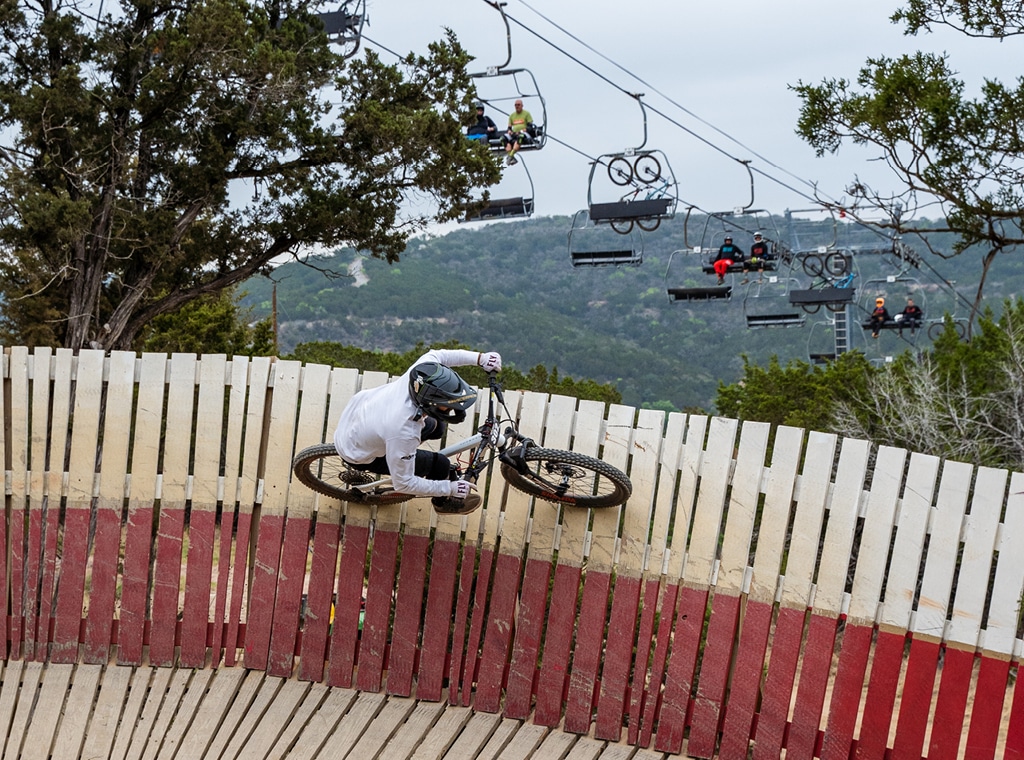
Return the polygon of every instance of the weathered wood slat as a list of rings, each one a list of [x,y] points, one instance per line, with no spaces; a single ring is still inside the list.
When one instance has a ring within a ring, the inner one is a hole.
[[[32,407],[30,391],[28,350],[23,347],[13,347],[9,356],[11,410],[9,422],[10,434],[7,444],[11,463],[10,487],[12,496],[8,543],[10,547],[10,563],[9,584],[4,584],[3,593],[11,614],[11,626],[3,626],[9,643],[8,650],[10,658],[20,659],[23,655],[23,644],[25,568],[25,529],[27,502],[30,486],[30,420]]]
[[[119,563],[122,544],[122,513],[124,501],[134,394],[135,354],[127,352],[113,352],[107,362],[108,374],[104,404],[103,439],[100,464],[99,497],[96,502],[94,550],[82,662],[101,665],[109,660],[119,574]]]
[[[737,643],[735,667],[722,727],[720,755],[724,760],[731,758],[747,759],[752,736],[754,716],[760,694],[772,623],[774,604],[785,546],[786,530],[789,523],[795,481],[802,451],[803,431],[781,425],[776,432],[770,469],[767,474],[763,509],[758,523],[756,551],[752,569],[749,594],[742,615],[740,637]]]
[[[198,378],[199,383],[195,430],[195,450],[187,536],[188,542],[181,631],[180,660],[183,665],[204,667],[207,654],[207,630],[211,615],[211,596],[218,501],[218,485],[221,468],[221,443],[226,432],[223,428],[226,391],[225,385],[227,362],[225,355],[205,355],[199,363]]]
[[[105,720],[107,716],[100,713],[100,702],[98,692],[104,671],[103,667],[99,665],[80,664],[74,667],[74,674],[70,692],[67,696],[67,705],[72,708],[65,710],[62,704],[59,709],[62,713],[58,732],[52,748],[51,760],[75,760],[81,756],[90,757],[82,752],[86,739],[91,732],[100,733],[106,729]],[[96,705],[94,710],[76,709],[87,705]]]
[[[29,459],[30,466],[25,507],[28,519],[27,542],[24,571],[25,581],[23,594],[25,614],[24,629],[24,656],[29,659],[43,660],[44,656],[37,656],[38,619],[40,607],[49,607],[49,600],[42,604],[40,583],[42,551],[44,536],[44,491],[46,467],[47,432],[49,427],[50,387],[50,348],[36,348],[30,360],[33,370],[31,382],[31,433]],[[41,643],[39,655],[45,655],[45,634]]]

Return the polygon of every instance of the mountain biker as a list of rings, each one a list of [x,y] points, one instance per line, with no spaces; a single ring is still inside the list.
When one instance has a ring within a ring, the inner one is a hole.
[[[763,234],[759,231],[754,233],[749,259],[744,264],[744,272],[748,273],[755,270],[759,272],[759,278],[763,275],[764,263],[767,259],[769,255],[769,247],[767,242],[763,240]],[[748,279],[744,277],[744,283]]]
[[[743,261],[744,257],[740,248],[733,243],[731,235],[726,235],[722,245],[712,263],[714,270],[718,277],[717,284],[721,286],[724,282],[724,276],[730,266],[734,263]]]
[[[878,338],[879,331],[886,322],[892,321],[889,313],[885,305],[885,301],[884,297],[878,296],[875,302],[875,309],[873,310],[869,319],[869,324],[872,330],[872,338]]]
[[[340,456],[356,469],[391,476],[394,488],[398,492],[430,497],[436,512],[446,514],[466,514],[478,508],[482,502],[474,483],[457,478],[457,471],[448,458],[436,452],[417,448],[422,441],[441,439],[449,423],[461,423],[476,400],[476,393],[450,367],[476,365],[491,373],[501,370],[501,356],[497,353],[450,349],[429,349],[396,381],[357,393],[343,411],[334,435],[334,444]]]

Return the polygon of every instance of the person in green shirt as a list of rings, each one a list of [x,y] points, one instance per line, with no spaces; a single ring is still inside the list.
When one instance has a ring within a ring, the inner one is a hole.
[[[523,142],[531,140],[530,130],[533,126],[533,120],[531,114],[523,108],[523,102],[520,98],[514,102],[514,111],[509,114],[508,127],[502,139],[506,154],[506,163],[511,166],[518,162],[514,155],[520,148]]]

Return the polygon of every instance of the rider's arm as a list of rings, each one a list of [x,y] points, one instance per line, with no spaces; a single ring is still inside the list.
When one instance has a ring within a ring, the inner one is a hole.
[[[454,491],[454,481],[444,480],[431,480],[415,475],[415,463],[418,440],[401,437],[386,440],[387,452],[386,457],[394,488],[397,492],[425,496],[452,496]]]

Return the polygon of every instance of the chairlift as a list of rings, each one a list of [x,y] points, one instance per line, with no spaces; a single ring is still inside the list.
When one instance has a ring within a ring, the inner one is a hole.
[[[459,222],[495,221],[504,219],[529,218],[534,212],[534,184],[530,173],[524,161],[519,161],[519,168],[507,167],[505,171],[513,171],[518,174],[523,172],[529,185],[529,195],[512,196],[498,199],[492,198],[485,200],[481,198],[471,202],[464,207],[465,215]],[[502,187],[503,182],[497,186]]]
[[[367,21],[365,13],[365,0],[343,0],[339,9],[317,14],[324,26],[324,30],[330,42],[343,46],[343,58],[351,58],[358,50],[361,40],[363,26]]]
[[[506,116],[513,112],[515,100],[523,100],[525,109],[534,119],[532,127],[520,144],[517,152],[541,150],[547,142],[547,121],[546,102],[531,71],[525,68],[508,68],[512,58],[510,25],[504,11],[505,2],[484,1],[500,13],[506,30],[507,56],[503,63],[469,75],[477,84],[477,96],[480,101]],[[504,152],[504,147],[500,134],[487,141],[492,152]],[[485,92],[480,92],[482,84]]]
[[[926,313],[926,297],[920,281],[916,278],[900,274],[867,279],[863,285],[860,308],[864,316],[861,325],[865,331],[874,329],[870,321],[870,315],[873,310],[875,301],[879,297],[884,298],[887,308],[900,310],[890,312],[890,318],[878,326],[879,331],[893,331],[913,345],[920,334],[926,332],[923,319],[913,325],[902,318],[903,300],[910,298],[915,299],[915,303]]]
[[[609,227],[595,224],[589,217],[588,209],[581,209],[574,214],[568,237],[568,245],[572,266],[604,266],[641,265],[643,258],[643,242],[641,233],[637,228],[625,235],[613,232]]]
[[[690,255],[691,251],[685,250],[675,250],[670,254],[665,275],[666,288],[670,303],[687,302],[705,302],[727,300],[731,298],[733,289],[732,285],[700,286],[685,284],[693,280],[679,274],[679,264],[673,270],[673,262],[677,254]]]
[[[806,315],[800,310],[791,306],[789,297],[793,284],[799,284],[795,278],[772,275],[749,282],[743,301],[744,317],[748,328],[804,326]]]
[[[678,202],[676,191],[677,182],[667,155],[661,150],[645,148],[647,140],[647,117],[641,94],[631,94],[639,104],[643,117],[643,140],[639,146],[616,153],[603,154],[592,162],[588,183],[588,211],[591,221],[597,224],[608,224],[618,233],[628,235],[635,226],[645,231],[655,231],[663,220],[674,218]]]
[[[831,319],[812,321],[807,338],[807,351],[808,361],[813,364],[825,364],[838,358],[835,336],[835,322]]]
[[[708,213],[704,218],[698,242],[691,243],[691,237],[696,241],[696,235],[691,235],[691,230],[696,226],[692,215],[693,207],[689,207],[684,222],[684,246],[701,257],[701,268],[704,274],[716,275],[713,262],[726,237],[752,237],[754,233],[761,232],[769,246],[769,254],[757,268],[763,272],[779,272],[781,266],[787,266],[791,263],[787,252],[778,246],[777,231],[770,213],[765,210],[742,207],[729,211]],[[727,267],[726,274],[741,274],[747,269],[742,261],[737,261]],[[744,250],[744,258],[749,257],[749,252]]]
[[[844,311],[855,302],[856,264],[853,255],[846,251],[828,251],[823,249],[820,255],[814,253],[813,266],[809,266],[809,254],[795,254],[796,260],[801,262],[801,267],[806,274],[809,270],[813,278],[810,287],[790,290],[790,303],[798,306],[809,314],[815,314],[824,306],[828,310],[834,312]]]

